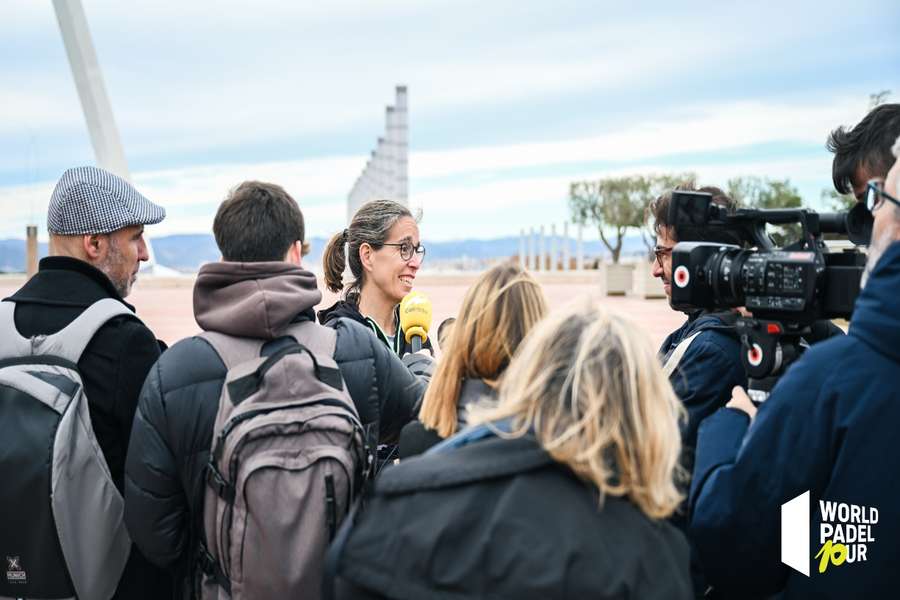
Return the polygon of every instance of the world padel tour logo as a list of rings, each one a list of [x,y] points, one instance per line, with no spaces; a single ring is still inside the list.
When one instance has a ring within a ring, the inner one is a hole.
[[[848,565],[867,561],[870,545],[875,542],[873,527],[878,523],[879,514],[877,508],[832,501],[819,500],[821,520],[817,537],[818,543],[814,550],[810,548],[810,495],[808,491],[781,505],[781,562],[809,577],[811,559],[816,561],[818,573],[824,573],[830,568],[844,568]]]

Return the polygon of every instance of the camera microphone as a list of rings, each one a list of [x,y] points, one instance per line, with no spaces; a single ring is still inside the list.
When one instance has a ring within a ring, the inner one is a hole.
[[[412,347],[412,353],[418,352],[427,340],[432,320],[432,303],[423,293],[414,291],[406,295],[400,303],[400,323],[405,335],[405,339]]]

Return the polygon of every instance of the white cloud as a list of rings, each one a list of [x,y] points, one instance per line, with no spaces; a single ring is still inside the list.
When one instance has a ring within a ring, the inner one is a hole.
[[[438,152],[412,152],[410,168],[413,204],[424,208],[423,235],[436,239],[513,235],[521,228],[567,219],[567,185],[573,180],[630,173],[695,170],[703,181],[722,185],[730,176],[751,175],[793,179],[809,199],[829,183],[830,157],[824,149],[818,158],[788,156],[782,159],[761,158],[750,153],[733,152],[730,161],[677,159],[678,155],[714,154],[718,151],[780,141],[805,143],[821,141],[834,125],[849,122],[856,114],[853,100],[839,99],[810,108],[802,104],[743,103],[732,106],[696,108],[688,119],[627,126],[603,136],[563,141],[447,150]],[[344,226],[346,194],[366,159],[360,155],[281,162],[229,164],[134,173],[135,184],[145,195],[167,207],[169,218],[150,232],[155,235],[209,231],[215,210],[230,188],[247,178],[280,183],[298,200],[306,216],[309,235],[327,236]],[[43,216],[52,187],[52,181],[34,185],[0,189],[0,203],[6,217],[0,236],[21,235],[26,220],[36,213]],[[594,163],[628,161],[629,165],[603,169],[586,166]],[[550,174],[537,177],[535,167]],[[565,173],[552,172],[567,166]]]
[[[810,106],[809,102],[799,101],[791,104],[756,101],[694,108],[682,116],[670,117],[666,120],[649,119],[644,122],[626,125],[608,134],[590,138],[552,142],[512,144],[511,145],[418,152],[411,157],[410,171],[423,178],[445,176],[467,172],[585,162],[637,160],[652,157],[723,150],[771,142],[806,142],[824,144],[828,132],[839,124],[852,124],[861,115],[857,98],[838,98],[829,102]]]

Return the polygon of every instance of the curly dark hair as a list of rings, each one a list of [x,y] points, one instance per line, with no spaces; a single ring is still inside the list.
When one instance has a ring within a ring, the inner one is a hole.
[[[833,168],[833,181],[835,189],[842,194],[851,194],[854,190],[854,178],[859,167],[865,168],[871,177],[885,177],[895,160],[891,148],[900,133],[900,103],[879,105],[872,110],[855,126],[849,129],[842,126],[831,132],[826,143],[827,149],[834,153]]]
[[[680,185],[673,189],[665,192],[649,204],[648,211],[653,218],[653,228],[657,235],[661,234],[664,230],[668,230],[670,236],[677,241],[717,241],[734,243],[730,236],[728,239],[693,239],[698,236],[693,235],[691,239],[683,239],[679,232],[669,220],[669,209],[674,191],[688,191],[708,193],[712,195],[712,202],[726,208],[729,212],[734,210],[737,205],[723,190],[714,186],[706,186],[695,188],[689,185]]]

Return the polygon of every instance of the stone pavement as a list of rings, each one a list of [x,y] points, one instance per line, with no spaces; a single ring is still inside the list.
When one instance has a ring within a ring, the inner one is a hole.
[[[144,277],[139,280],[127,301],[135,305],[138,314],[158,337],[171,345],[180,339],[197,333],[199,329],[193,318],[192,305],[193,277],[173,278]],[[643,300],[638,297],[605,297],[604,302],[611,309],[624,314],[648,333],[656,348],[669,332],[681,325],[685,316],[671,310],[665,300]],[[457,313],[465,292],[479,275],[471,273],[453,274],[433,274],[423,273],[416,279],[415,289],[428,295],[433,305],[433,322],[435,329],[442,320]],[[542,284],[551,308],[561,306],[579,296],[598,292],[597,271],[577,273],[548,273],[535,275]],[[8,296],[24,283],[24,276],[2,276],[0,280],[0,298]],[[332,305],[338,295],[325,291],[320,280],[320,288],[324,293],[323,301],[319,308]]]

